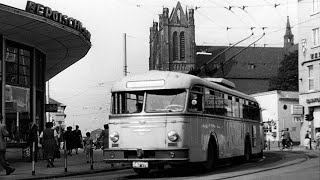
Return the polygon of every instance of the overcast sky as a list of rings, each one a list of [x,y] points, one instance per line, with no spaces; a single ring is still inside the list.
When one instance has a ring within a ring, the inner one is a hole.
[[[127,33],[127,51],[128,71],[130,75],[148,71],[149,45],[149,29],[154,21],[159,22],[158,16],[162,11],[163,7],[169,7],[169,13],[178,1],[174,0],[33,0],[34,2],[43,4],[68,16],[78,19],[90,31],[92,46],[87,55],[82,59],[50,80],[50,97],[66,105],[66,125],[79,125],[83,132],[90,131],[102,127],[108,120],[110,97],[110,89],[113,83],[123,77],[123,34]],[[255,46],[282,47],[287,17],[289,15],[293,33],[297,40],[297,0],[180,0],[183,9],[195,8],[196,45],[229,45],[247,37],[253,32],[256,36],[239,45],[248,45],[265,33],[266,35]],[[0,0],[0,3],[24,10],[28,0]]]

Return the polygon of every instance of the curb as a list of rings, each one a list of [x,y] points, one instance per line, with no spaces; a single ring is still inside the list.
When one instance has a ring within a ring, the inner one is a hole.
[[[89,174],[100,173],[105,172],[109,172],[121,170],[129,169],[132,167],[130,166],[122,166],[124,167],[114,168],[103,169],[95,170],[89,170],[78,172],[65,172],[62,174],[60,174],[44,175],[36,177],[22,178],[24,180],[33,180],[48,179],[57,178],[66,177],[82,175]]]

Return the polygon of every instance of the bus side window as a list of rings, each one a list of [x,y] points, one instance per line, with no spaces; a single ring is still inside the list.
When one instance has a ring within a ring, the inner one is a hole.
[[[202,111],[202,94],[192,93],[190,95],[189,101],[188,105],[189,103],[189,110],[192,111]]]

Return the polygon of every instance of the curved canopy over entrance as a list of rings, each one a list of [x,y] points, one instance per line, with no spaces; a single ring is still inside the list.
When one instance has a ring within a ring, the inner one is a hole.
[[[68,26],[59,23],[45,17],[30,13],[23,10],[0,4],[0,33],[4,38],[34,47],[46,54],[46,81],[50,79],[65,69],[85,56],[91,47],[91,42],[80,32]]]

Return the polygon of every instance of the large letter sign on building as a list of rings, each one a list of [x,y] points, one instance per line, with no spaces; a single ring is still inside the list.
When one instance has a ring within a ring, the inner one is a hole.
[[[63,25],[65,25],[74,29],[80,32],[84,35],[86,39],[90,41],[91,35],[89,31],[84,27],[82,27],[82,23],[79,21],[71,17],[64,15],[57,11],[54,11],[49,7],[41,5],[41,4],[30,1],[28,1],[26,7],[25,11],[50,19]]]

